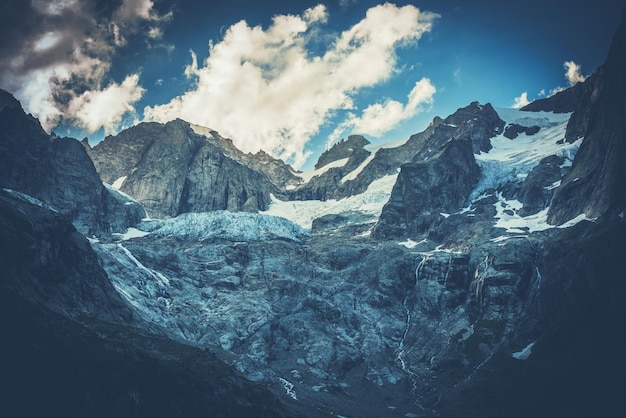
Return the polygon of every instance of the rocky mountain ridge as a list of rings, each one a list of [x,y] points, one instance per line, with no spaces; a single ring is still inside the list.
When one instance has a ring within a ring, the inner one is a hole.
[[[83,234],[108,234],[121,231],[141,220],[145,215],[143,208],[131,199],[109,190],[104,186],[85,150],[77,140],[48,135],[34,117],[25,114],[19,102],[8,92],[0,90],[0,169],[0,187],[17,191],[43,201],[59,212],[68,216]]]
[[[137,199],[152,217],[173,217],[185,212],[217,210],[254,211],[267,209],[270,201],[270,194],[280,195],[280,188],[270,180],[270,175],[284,185],[295,183],[297,179],[289,167],[263,153],[248,156],[235,148],[231,141],[221,137],[216,132],[193,126],[181,120],[176,120],[166,124],[142,123],[113,137],[109,137],[94,147],[87,150],[103,180]]]
[[[87,242],[74,231],[65,217],[51,211],[47,195],[29,196],[26,186],[2,192],[0,199],[4,254],[2,283],[15,309],[39,307],[71,321],[71,331],[50,319],[53,343],[60,334],[83,343],[82,333],[95,329],[99,343],[89,345],[87,364],[111,363],[107,344],[140,374],[151,368],[131,360],[156,357],[161,378],[198,364],[217,368],[220,379],[248,390],[221,402],[214,384],[182,371],[169,394],[189,394],[172,415],[201,416],[209,405],[225,405],[225,415],[251,410],[256,404],[269,415],[338,416],[568,416],[611,415],[619,405],[626,363],[620,351],[626,294],[620,261],[626,250],[624,243],[624,124],[626,17],[617,33],[605,66],[563,99],[541,102],[539,112],[498,109],[474,102],[446,118],[436,118],[430,126],[401,145],[376,148],[357,138],[359,146],[336,147],[314,177],[307,177],[262,154],[244,155],[214,132],[179,121],[139,125],[89,150],[105,179],[135,197],[165,219],[144,219],[122,234],[101,234]],[[34,138],[32,147],[16,147],[13,135],[1,138],[15,163],[1,175],[6,184],[24,175],[24,166],[39,158],[47,161],[49,141],[27,116],[15,111],[12,119],[22,121],[21,138]],[[140,416],[154,410],[164,392],[149,392],[138,383],[111,393],[114,400],[129,399],[144,408],[126,409]],[[177,345],[179,341],[207,350],[236,371],[225,369],[211,354]],[[240,382],[238,372],[266,388]],[[285,219],[272,216],[272,208],[284,208]],[[307,210],[307,227],[296,225]],[[567,108],[575,101],[574,113],[556,113]],[[127,342],[107,334],[130,335]],[[154,340],[156,334],[166,334],[171,340]],[[67,286],[63,292],[45,286]],[[72,180],[67,188],[81,187]]]

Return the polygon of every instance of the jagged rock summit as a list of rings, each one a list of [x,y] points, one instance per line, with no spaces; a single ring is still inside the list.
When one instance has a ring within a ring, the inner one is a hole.
[[[270,194],[280,195],[286,185],[295,183],[298,179],[287,165],[262,152],[254,155],[241,153],[228,139],[223,138],[215,131],[191,125],[183,120],[175,120],[165,124],[142,123],[106,139],[88,150],[98,172],[104,181],[137,199],[152,217],[174,217],[182,213],[224,210],[254,212],[267,209],[270,202]]]
[[[354,154],[362,150],[365,146],[370,144],[370,141],[360,135],[350,135],[347,139],[343,139],[334,144],[332,147],[320,155],[317,162],[314,167],[316,169],[320,169],[328,164],[342,159],[349,158]]]

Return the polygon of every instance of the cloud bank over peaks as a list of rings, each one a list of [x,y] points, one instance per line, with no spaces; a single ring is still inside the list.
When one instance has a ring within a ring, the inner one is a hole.
[[[137,34],[149,38],[158,38],[161,25],[171,17],[171,13],[163,15],[155,12],[153,0],[125,0],[118,2],[99,0],[34,0],[27,2],[20,0],[6,0],[4,24],[0,25],[0,84],[15,94],[26,110],[39,118],[44,128],[50,130],[62,120],[83,127],[92,132],[104,127],[106,131],[113,131],[126,113],[135,111],[134,105],[141,97],[144,91],[138,84],[138,74],[131,74],[119,83],[110,79],[109,74],[112,60],[118,48],[125,44],[128,36]]]
[[[313,52],[309,42],[320,40],[315,35],[328,18],[327,7],[320,5],[308,9],[301,15],[276,15],[268,28],[250,27],[244,20],[229,27],[220,43],[209,43],[209,55],[203,63],[198,64],[196,54],[192,52],[192,62],[185,70],[185,75],[195,81],[193,88],[165,104],[144,108],[144,119],[164,122],[179,117],[192,123],[209,127],[232,139],[243,151],[254,152],[262,149],[300,167],[308,157],[304,146],[338,110],[354,109],[353,97],[362,89],[373,86],[390,78],[397,69],[396,49],[415,42],[426,32],[430,31],[437,14],[421,11],[412,5],[400,7],[388,3],[370,8],[363,19],[325,44],[322,52]],[[381,133],[394,123],[417,111],[421,103],[428,103],[435,89],[427,79],[421,79],[411,92],[406,106],[390,101],[367,108],[359,118],[352,115],[343,127],[370,127]],[[371,119],[379,115],[383,120],[376,125]]]

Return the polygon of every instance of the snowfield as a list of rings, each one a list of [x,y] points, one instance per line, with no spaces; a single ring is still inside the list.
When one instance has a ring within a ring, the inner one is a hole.
[[[372,222],[375,222],[381,214],[383,207],[388,201],[397,178],[397,174],[385,176],[371,183],[367,190],[364,193],[337,200],[332,199],[327,201],[313,200],[303,201],[282,201],[272,196],[272,202],[268,210],[262,213],[287,219],[303,228],[310,230],[314,219],[331,214],[347,214],[351,212],[358,212],[363,215],[371,217]]]
[[[509,139],[502,134],[490,139],[493,148],[488,152],[475,155],[476,160],[481,169],[481,179],[469,199],[474,200],[488,189],[502,186],[510,181],[523,180],[530,171],[544,158],[553,155],[566,158],[563,166],[571,165],[575,155],[582,142],[582,138],[572,143],[564,142],[566,128],[571,114],[558,114],[550,112],[527,112],[513,109],[497,108],[495,110],[506,124],[517,124],[524,127],[540,126],[541,130],[533,135],[519,134],[515,139]]]

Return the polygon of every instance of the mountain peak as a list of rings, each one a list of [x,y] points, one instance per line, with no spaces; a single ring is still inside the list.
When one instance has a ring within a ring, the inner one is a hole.
[[[342,139],[334,144],[331,148],[322,153],[315,165],[315,170],[319,169],[332,162],[342,159],[349,158],[355,150],[363,148],[371,142],[361,135],[351,135],[346,139]]]

